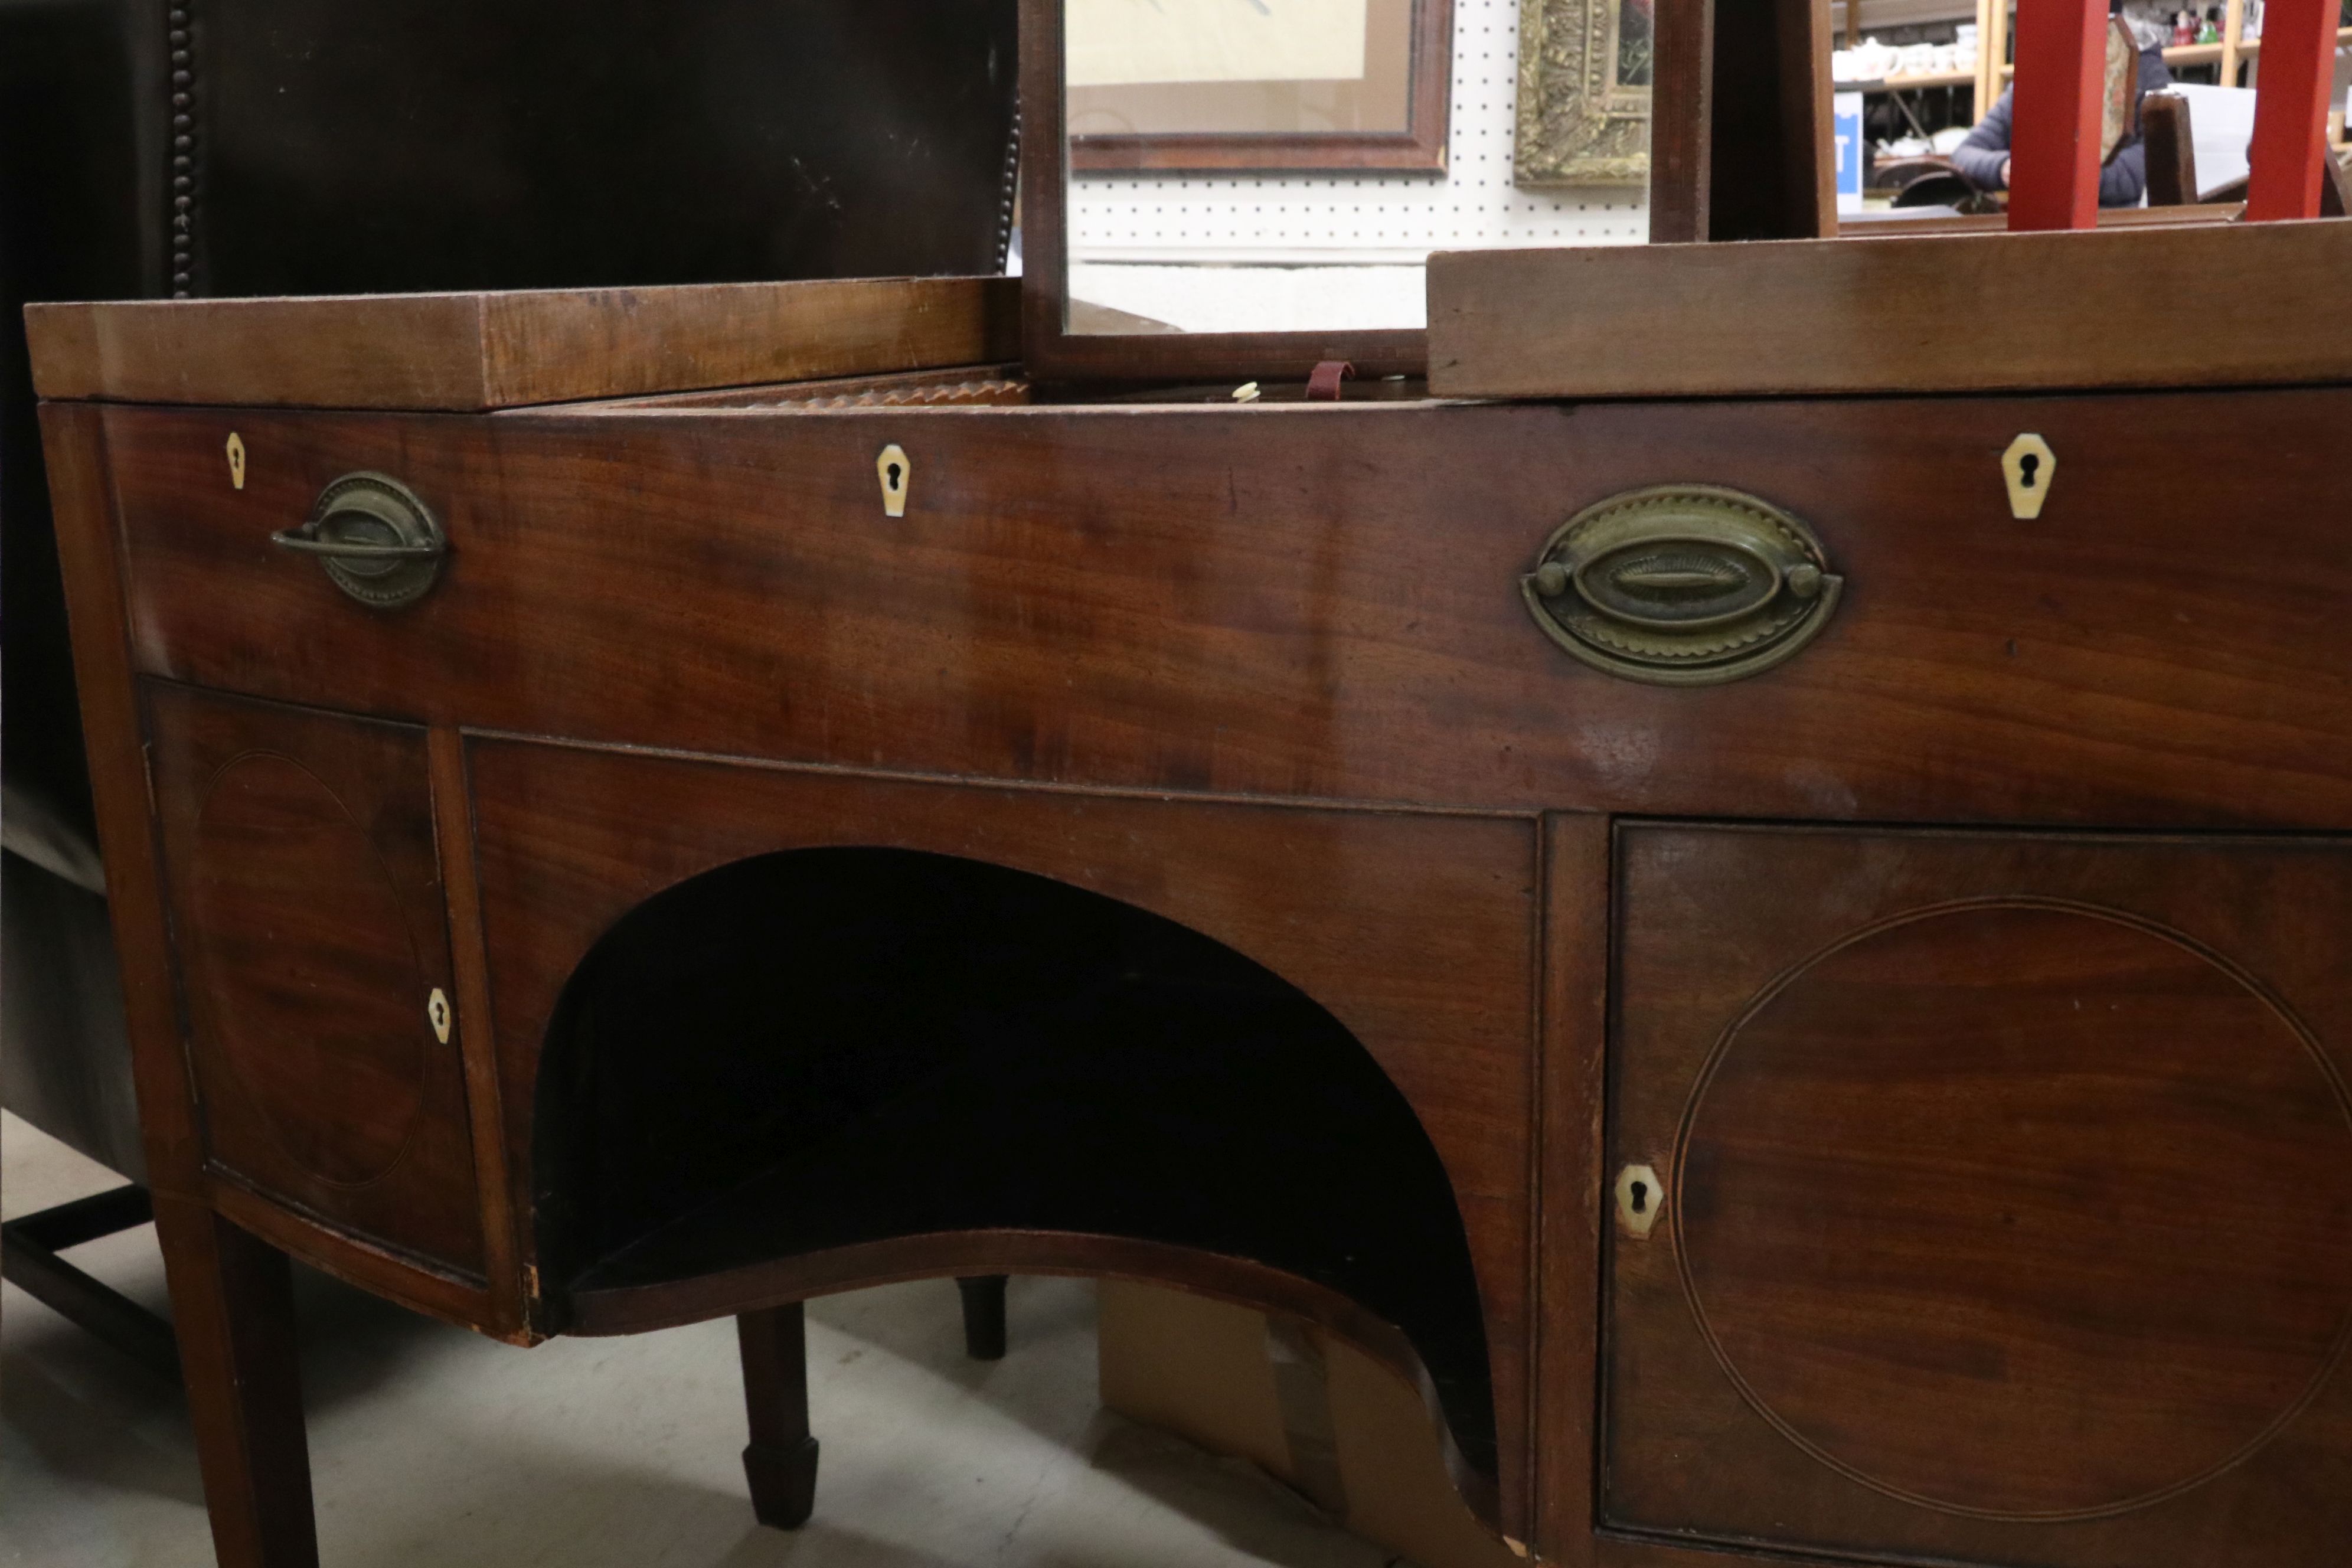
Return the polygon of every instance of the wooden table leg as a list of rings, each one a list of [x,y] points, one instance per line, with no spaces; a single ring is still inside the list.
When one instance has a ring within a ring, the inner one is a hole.
[[[1007,1275],[989,1275],[957,1279],[961,1295],[967,1353],[972,1360],[1003,1360],[1007,1349],[1006,1308]]]
[[[285,1256],[201,1205],[156,1194],[155,1216],[215,1549],[221,1568],[316,1568],[319,1560],[299,1378],[289,1263]]]
[[[808,1415],[803,1308],[796,1303],[738,1315],[737,1321],[751,1438],[742,1457],[756,1518],[761,1524],[793,1530],[806,1521],[813,1510],[819,1445],[811,1434]]]

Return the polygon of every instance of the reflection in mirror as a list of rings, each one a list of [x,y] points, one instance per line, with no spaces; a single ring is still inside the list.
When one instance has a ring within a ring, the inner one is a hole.
[[[1074,333],[1343,332],[1425,327],[1424,262],[1432,250],[1639,243],[1646,237],[1652,0],[1065,0],[1068,274],[1065,331]],[[1518,70],[1523,9],[1535,70]]]

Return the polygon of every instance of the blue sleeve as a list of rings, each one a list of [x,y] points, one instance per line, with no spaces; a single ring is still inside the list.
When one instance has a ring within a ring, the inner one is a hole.
[[[2011,149],[2011,93],[2005,90],[1994,105],[1950,156],[1956,168],[1979,189],[1990,191],[2003,188],[2000,170]]]
[[[2098,201],[2102,207],[2133,206],[2138,204],[2146,186],[2146,144],[2136,140],[2117,153],[2101,170]]]

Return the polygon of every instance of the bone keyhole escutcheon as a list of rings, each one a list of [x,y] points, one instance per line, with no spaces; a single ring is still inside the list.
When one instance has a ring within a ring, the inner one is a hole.
[[[245,485],[247,466],[247,451],[239,434],[232,430],[224,446],[234,490],[242,490]]]
[[[905,516],[911,467],[904,449],[896,442],[883,447],[877,459],[877,471],[880,481],[886,515],[892,519]]]
[[[1654,1226],[1664,1200],[1663,1187],[1654,1168],[1647,1164],[1631,1164],[1622,1171],[1614,1187],[1620,1226],[1634,1238],[1646,1238]]]
[[[2048,443],[2038,434],[2020,434],[2002,455],[2002,467],[2013,518],[2031,521],[2040,516],[2054,477],[2056,458]]]

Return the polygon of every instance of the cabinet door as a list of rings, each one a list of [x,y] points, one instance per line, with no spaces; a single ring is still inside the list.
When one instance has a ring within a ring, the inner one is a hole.
[[[2352,1035],[2352,854],[2336,843],[1629,826],[1618,834],[1620,942],[1610,1142],[1615,1222],[1606,1285],[1604,1523],[1618,1530],[1893,1559],[2062,1568],[2323,1568],[2352,1552],[2352,1383],[2340,1363],[2352,1321],[2352,1121],[2343,1075]]]
[[[474,1276],[483,1269],[481,1230],[459,1055],[451,1011],[450,958],[423,729],[149,686],[157,802],[193,1066],[212,1167],[247,1185],[380,1243]]]

